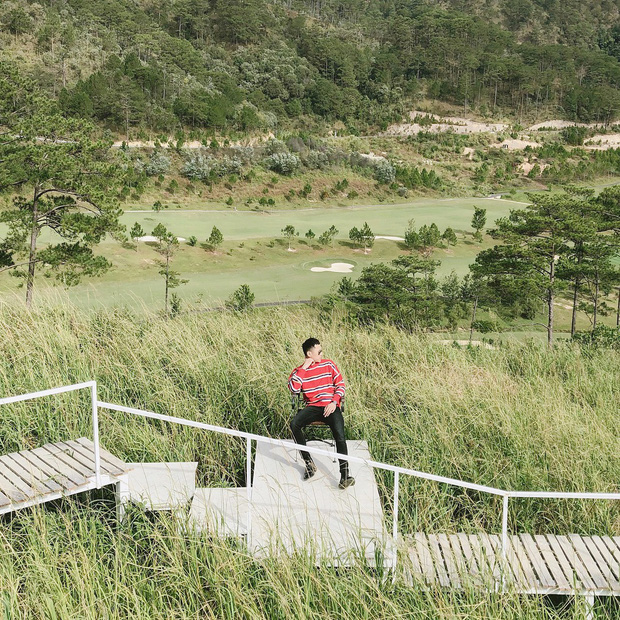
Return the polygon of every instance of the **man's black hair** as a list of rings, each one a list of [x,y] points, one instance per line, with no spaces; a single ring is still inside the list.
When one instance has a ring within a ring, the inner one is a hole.
[[[302,347],[304,355],[307,355],[308,351],[309,351],[315,346],[320,344],[319,340],[315,338],[308,338],[307,340],[303,342]]]

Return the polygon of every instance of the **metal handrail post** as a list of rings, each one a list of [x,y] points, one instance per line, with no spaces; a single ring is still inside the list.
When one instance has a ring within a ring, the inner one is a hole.
[[[98,419],[98,409],[97,386],[96,382],[93,382],[91,386],[92,421],[93,429],[94,456],[95,466],[95,475],[97,488],[101,488],[100,456],[99,436]]]
[[[399,473],[397,470],[394,474],[394,499],[393,522],[393,532],[392,532],[394,547],[393,570],[396,570],[398,547],[398,522],[399,500]]]
[[[248,505],[247,520],[247,530],[246,539],[249,550],[251,547],[251,535],[252,505],[251,501],[252,497],[251,476],[251,472],[252,442],[251,438],[247,438],[246,447],[246,492]]]
[[[508,535],[508,509],[509,495],[505,494],[503,497],[502,524],[502,591],[505,587],[505,576],[507,569],[507,557]]]

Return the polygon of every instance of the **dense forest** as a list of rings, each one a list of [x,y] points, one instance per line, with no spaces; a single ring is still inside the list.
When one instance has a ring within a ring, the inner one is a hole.
[[[340,121],[350,133],[379,129],[401,118],[419,96],[442,100],[485,115],[510,115],[519,121],[552,115],[574,120],[608,122],[616,119],[620,105],[620,1],[607,0],[585,3],[574,0],[450,0],[437,3],[418,0],[289,0],[277,3],[264,0],[6,0],[0,5],[0,59],[10,60],[43,91],[58,99],[66,115],[91,118],[114,130],[134,137],[142,131],[169,132],[185,127],[223,133],[291,127],[310,128]]]

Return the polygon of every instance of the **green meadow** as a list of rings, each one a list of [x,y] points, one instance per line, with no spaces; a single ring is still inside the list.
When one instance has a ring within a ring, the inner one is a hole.
[[[192,247],[182,242],[172,264],[188,282],[175,291],[189,305],[196,303],[218,305],[242,284],[249,284],[259,303],[301,300],[326,293],[343,277],[341,273],[310,271],[311,267],[328,267],[334,262],[347,262],[353,265],[351,277],[355,278],[364,266],[381,261],[390,261],[405,250],[404,243],[393,240],[377,239],[372,250],[366,254],[348,241],[348,230],[367,221],[375,235],[403,237],[411,219],[417,227],[435,222],[441,231],[451,226],[459,237],[458,246],[436,250],[434,257],[443,263],[437,273],[445,276],[453,270],[462,277],[479,250],[492,242],[488,239],[482,244],[473,242],[471,236],[471,219],[475,205],[487,209],[487,227],[492,226],[495,220],[523,204],[510,201],[477,198],[440,200],[424,200],[398,205],[314,208],[265,212],[222,210],[213,211],[168,209],[160,211],[125,211],[121,221],[129,230],[137,221],[148,236],[159,222],[180,238],[198,237],[198,246]],[[144,304],[152,307],[162,305],[164,284],[156,260],[160,258],[150,242],[139,242],[136,249],[124,246],[108,238],[98,248],[114,265],[103,277],[86,280],[66,292],[70,300],[83,307],[126,305],[137,307]],[[311,228],[317,236],[333,224],[340,231],[331,247],[321,247],[316,240],[308,242],[303,235]],[[0,298],[8,302],[16,297],[16,281],[6,272],[0,275]],[[214,253],[201,246],[209,236],[214,225],[220,229],[225,243]],[[50,294],[53,282],[38,276],[34,299]],[[301,235],[293,240],[291,253],[280,230],[291,223]],[[51,240],[53,233],[47,232],[41,236],[42,245]]]

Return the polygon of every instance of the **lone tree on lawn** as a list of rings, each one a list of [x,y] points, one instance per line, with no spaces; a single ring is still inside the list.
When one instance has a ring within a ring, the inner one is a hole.
[[[214,251],[220,246],[223,241],[223,236],[220,230],[215,226],[213,226],[211,233],[207,241],[207,245]]]
[[[296,230],[294,226],[289,224],[282,229],[281,232],[287,239],[288,243],[288,250],[291,251],[291,243],[293,238],[299,234]]]
[[[130,231],[130,236],[132,240],[136,245],[136,251],[138,239],[146,235],[141,225],[137,221],[133,226]]]
[[[188,282],[188,280],[179,278],[180,273],[171,269],[170,262],[179,245],[177,237],[168,231],[163,224],[159,223],[154,229],[152,234],[157,238],[158,244],[155,249],[165,259],[157,262],[161,268],[159,274],[163,276],[165,280],[165,310],[167,316],[169,313],[169,290],[177,287]]]
[[[24,192],[12,199],[12,207],[0,214],[0,221],[9,228],[1,245],[0,270],[14,270],[15,274],[26,279],[26,306],[31,307],[37,267],[55,270],[57,279],[67,286],[78,284],[82,276],[100,275],[111,266],[106,258],[94,255],[93,248],[108,234],[121,238],[123,229],[118,220],[121,213],[117,198],[121,172],[111,159],[111,141],[96,139],[94,126],[85,121],[65,118],[53,104],[29,94],[29,86],[4,63],[0,63],[0,126],[5,128],[0,140],[0,192]],[[51,240],[43,249],[39,247],[40,234],[47,228],[53,232]]]
[[[481,230],[485,227],[486,223],[486,209],[474,207],[474,213],[471,224],[475,231],[474,237],[477,241],[482,242],[482,237]]]

